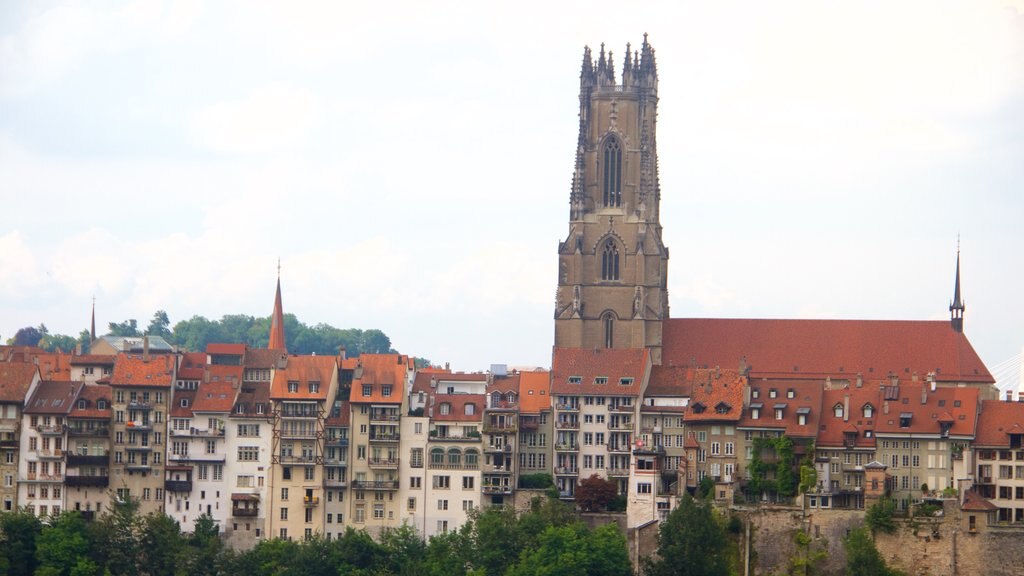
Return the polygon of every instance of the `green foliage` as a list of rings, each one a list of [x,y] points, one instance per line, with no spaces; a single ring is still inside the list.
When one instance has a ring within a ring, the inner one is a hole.
[[[715,484],[714,480],[709,476],[704,476],[701,480],[697,488],[697,496],[701,499],[705,499],[712,498],[714,494]]]
[[[726,532],[709,502],[695,500],[686,494],[676,509],[672,511],[662,523],[659,531],[657,557],[643,559],[643,573],[647,576],[727,576],[729,572],[729,542]]]
[[[113,336],[128,337],[136,337],[142,335],[138,328],[137,319],[129,319],[120,323],[109,322],[108,325],[109,335]]]
[[[896,508],[895,503],[891,498],[882,498],[875,504],[869,507],[866,512],[865,519],[868,526],[873,534],[878,532],[891,533],[896,530],[896,524],[894,518]]]
[[[914,509],[914,516],[919,517],[933,517],[935,514],[943,509],[941,505],[929,502],[921,504]]]
[[[888,567],[878,551],[868,529],[862,527],[852,531],[843,541],[847,556],[846,571],[847,576],[902,576],[901,572]]]
[[[171,333],[169,329],[170,321],[167,313],[163,310],[158,310],[153,317],[145,332],[146,335],[151,335],[160,336],[167,340],[171,339]]]
[[[793,468],[794,450],[792,440],[786,436],[769,438],[755,438],[753,446],[753,457],[748,467],[751,477],[746,489],[750,494],[758,495],[764,492],[786,496],[794,496],[798,487]],[[774,461],[770,462],[763,461],[766,455],[770,456]]]
[[[36,556],[39,563],[37,574],[41,572],[55,576],[70,576],[73,571],[82,572],[92,569],[95,574],[96,567],[89,558],[89,536],[87,525],[78,512],[66,511],[57,516],[51,517],[48,525],[43,527],[36,544]]]
[[[25,510],[0,514],[0,574],[6,574],[12,576],[29,576],[34,573],[37,564],[36,553],[37,540],[40,535],[42,527],[38,518]]]
[[[507,572],[508,576],[591,576],[629,576],[631,571],[625,539],[615,524],[605,524],[591,532],[579,524],[558,527],[552,526],[545,529],[538,539],[538,546],[523,552],[518,564],[512,566]]]
[[[827,542],[814,540],[804,530],[797,530],[794,536],[794,542],[797,553],[791,558],[787,574],[794,576],[807,576],[818,573],[816,568],[828,557]]]
[[[34,327],[23,327],[16,332],[14,337],[7,341],[8,344],[16,346],[27,346],[36,347],[45,334],[45,325],[41,325],[42,330]]]
[[[554,485],[553,479],[550,473],[533,473],[531,474],[522,474],[519,478],[519,488],[526,489],[545,489]]]
[[[628,504],[626,496],[623,494],[618,494],[613,500],[608,503],[607,507],[607,511],[612,512],[625,512]]]
[[[800,483],[797,491],[802,494],[812,490],[817,487],[817,470],[814,465],[814,459],[815,447],[813,442],[808,448],[804,458],[801,463],[800,468]]]
[[[575,501],[581,510],[588,511],[599,511],[607,509],[608,504],[614,500],[617,494],[617,488],[615,483],[600,477],[596,474],[590,475],[590,477],[580,481],[577,486],[575,492]]]

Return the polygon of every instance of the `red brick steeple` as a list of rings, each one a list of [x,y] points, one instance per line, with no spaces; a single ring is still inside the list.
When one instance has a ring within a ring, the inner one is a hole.
[[[267,348],[277,350],[286,350],[286,343],[280,281],[280,262],[278,265],[278,276],[274,307],[271,319],[271,324],[269,336],[269,342]]]

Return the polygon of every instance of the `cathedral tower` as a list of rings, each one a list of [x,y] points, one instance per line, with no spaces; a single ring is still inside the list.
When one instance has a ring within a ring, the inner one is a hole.
[[[603,45],[595,63],[590,48],[584,50],[580,82],[579,134],[570,197],[570,224],[567,238],[559,244],[559,274],[555,318],[555,346],[571,348],[649,348],[654,363],[661,363],[661,321],[668,318],[667,275],[668,251],[662,241],[659,214],[660,196],[656,144],[657,75],[654,52],[645,35],[642,47],[634,53],[627,43],[620,84],[611,51],[606,54]]]

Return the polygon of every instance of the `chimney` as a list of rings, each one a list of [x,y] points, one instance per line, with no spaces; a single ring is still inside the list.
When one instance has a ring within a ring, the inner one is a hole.
[[[739,371],[740,375],[745,376],[747,375],[749,367],[746,360],[746,356],[742,356],[740,360],[739,367]]]
[[[848,393],[844,395],[844,400],[843,404],[844,408],[844,422],[847,422],[849,420],[850,406],[850,396]]]
[[[935,392],[936,388],[935,372],[930,372],[927,376],[927,382],[929,383],[929,387],[932,392]]]
[[[143,361],[148,363],[149,359],[149,338],[147,334],[143,338]]]
[[[889,402],[890,401],[887,400],[883,401],[883,414],[889,415]]]
[[[1011,390],[1007,390],[1005,394],[1006,398],[1005,398],[1007,402],[1012,402],[1013,400],[1013,391]]]
[[[856,387],[860,389],[863,385],[863,381],[864,382],[862,373],[858,373],[856,379]]]
[[[912,382],[918,382],[919,380],[918,374],[915,370],[912,374]]]
[[[922,387],[921,385],[921,404],[924,405],[927,403],[928,386],[923,385]]]

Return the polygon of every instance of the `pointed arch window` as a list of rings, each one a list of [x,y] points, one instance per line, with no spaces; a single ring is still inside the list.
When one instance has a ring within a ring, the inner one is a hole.
[[[604,347],[609,349],[613,347],[613,343],[614,315],[610,312],[606,312],[602,317],[602,322],[604,333]]]
[[[602,186],[604,207],[620,207],[621,199],[622,151],[618,139],[614,137],[609,137],[604,144],[603,157],[603,175]]]
[[[605,243],[602,252],[602,269],[601,276],[602,280],[619,280],[620,275],[619,258],[619,252],[618,247],[614,241],[609,238]]]

